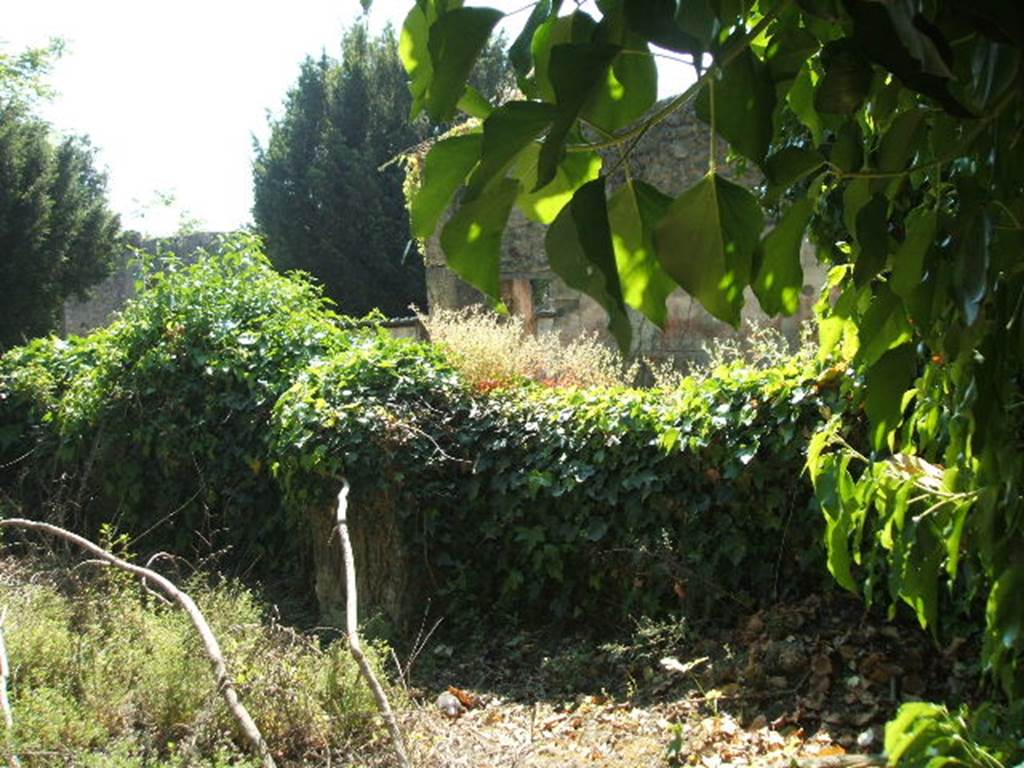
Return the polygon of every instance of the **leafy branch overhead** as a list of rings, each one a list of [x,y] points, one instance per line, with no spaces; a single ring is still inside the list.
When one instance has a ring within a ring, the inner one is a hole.
[[[417,235],[431,236],[447,206],[455,210],[440,240],[457,271],[496,297],[503,227],[513,206],[550,227],[546,244],[551,267],[606,308],[619,344],[628,345],[627,304],[663,325],[667,294],[681,286],[719,318],[736,325],[749,292],[769,314],[792,314],[799,306],[802,243],[810,239],[830,274],[827,294],[820,303],[822,355],[849,367],[848,396],[862,402],[869,423],[866,436],[849,425],[838,425],[809,462],[828,521],[832,571],[847,587],[907,604],[937,634],[941,591],[987,596],[984,665],[1008,697],[1024,696],[1024,603],[1007,597],[1024,576],[1024,505],[1021,500],[1024,361],[1024,125],[1021,59],[1024,48],[1024,18],[1014,2],[937,0],[620,0],[599,4],[599,16],[549,0],[536,3],[510,54],[518,76],[519,96],[505,105],[482,105],[465,87],[473,58],[503,14],[493,9],[462,9],[458,0],[419,0],[403,28],[402,53],[418,111],[447,118],[461,103],[486,116],[468,138],[438,142],[427,157],[421,185],[411,200]],[[710,128],[707,176],[673,199],[631,173],[630,154],[650,128],[690,102]],[[697,84],[656,109],[655,47],[703,64]],[[751,191],[727,182],[716,171],[718,140],[764,180]],[[941,483],[921,491],[917,472],[895,471],[887,456],[915,456],[936,472]]]

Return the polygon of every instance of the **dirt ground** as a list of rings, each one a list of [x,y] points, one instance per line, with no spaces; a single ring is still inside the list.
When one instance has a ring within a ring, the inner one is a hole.
[[[411,674],[410,692],[418,705],[402,714],[415,764],[424,768],[519,768],[660,766],[864,766],[882,764],[884,724],[904,700],[924,699],[954,703],[975,698],[978,692],[977,648],[961,637],[941,647],[911,622],[889,623],[847,595],[829,594],[745,616],[735,627],[719,630],[691,628],[684,624],[638,624],[625,642],[613,643],[524,635],[492,639],[474,648],[431,639],[422,644]]]

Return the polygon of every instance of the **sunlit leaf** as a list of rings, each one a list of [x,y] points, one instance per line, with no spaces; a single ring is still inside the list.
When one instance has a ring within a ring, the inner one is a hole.
[[[545,103],[522,101],[514,101],[507,103],[492,113],[484,122],[480,162],[467,183],[467,199],[471,200],[482,192],[484,187],[507,169],[516,156],[520,152],[550,126],[554,116],[554,107]]]
[[[727,65],[714,87],[715,103],[715,125],[719,134],[728,141],[732,148],[755,162],[760,163],[764,160],[773,134],[772,115],[775,105],[775,90],[764,64],[748,49]],[[697,115],[706,122],[711,123],[711,87],[704,85],[695,103]]]
[[[641,312],[659,327],[664,327],[667,318],[666,299],[678,287],[658,262],[653,243],[653,231],[673,200],[644,182],[629,182],[618,189],[609,202],[608,213],[613,244],[625,302]]]
[[[440,243],[450,267],[466,281],[494,299],[500,300],[500,262],[502,235],[512,206],[519,189],[518,181],[505,179],[490,186],[476,199],[460,207],[441,230]]]
[[[503,12],[490,8],[471,7],[449,10],[438,18],[429,28],[428,46],[433,73],[426,90],[425,106],[430,117],[436,121],[448,120],[453,116],[458,102],[462,96],[471,70],[497,22],[504,16]]]
[[[555,178],[545,187],[535,191],[540,146],[534,143],[520,153],[511,170],[511,174],[520,180],[522,190],[516,200],[516,205],[528,218],[543,224],[550,224],[569,201],[576,190],[587,182],[599,177],[603,159],[595,152],[579,152],[567,153],[558,167]]]
[[[469,134],[441,140],[431,148],[424,161],[420,182],[410,200],[411,231],[414,237],[426,238],[433,234],[439,219],[470,172],[479,159],[482,139],[481,134]]]
[[[743,291],[750,281],[753,256],[763,225],[763,215],[757,201],[749,191],[715,174],[710,174],[674,200],[655,232],[654,240],[659,261],[671,277],[716,317],[733,325],[738,325],[744,300]]]
[[[752,284],[753,290],[763,310],[770,315],[782,314],[791,315],[799,310],[803,276],[800,255],[804,232],[813,210],[813,203],[805,198],[791,205],[777,225],[764,237],[758,247],[758,269]]]
[[[581,186],[548,229],[545,244],[550,266],[568,285],[591,296],[608,312],[610,330],[622,350],[628,350],[631,342],[632,329],[624,304],[611,237],[606,204],[604,180],[598,179]]]
[[[887,352],[868,370],[865,381],[866,394],[864,407],[869,421],[872,444],[876,451],[881,451],[888,445],[889,437],[901,421],[903,408],[902,397],[909,388],[916,374],[917,358],[913,345],[905,344]]]

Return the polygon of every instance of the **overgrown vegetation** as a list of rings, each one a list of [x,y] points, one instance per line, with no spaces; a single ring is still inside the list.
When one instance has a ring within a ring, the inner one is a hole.
[[[576,386],[611,387],[632,385],[637,378],[639,365],[626,363],[618,352],[600,341],[595,334],[564,340],[556,333],[535,335],[527,331],[521,317],[515,315],[503,316],[479,306],[457,310],[436,309],[432,314],[419,314],[419,319],[429,334],[431,342],[442,347],[465,380],[479,388],[486,389],[532,381],[554,386]]]
[[[15,726],[3,742],[5,751],[19,755],[24,766],[198,766],[205,768],[257,764],[246,760],[244,742],[222,700],[194,629],[182,612],[143,592],[137,581],[120,572],[82,565],[69,573],[62,561],[5,558],[0,563],[0,601],[7,611],[4,630],[11,667],[10,689]],[[184,584],[210,619],[231,664],[232,675],[245,702],[283,765],[327,765],[333,759],[350,758],[371,741],[375,704],[343,642],[326,643],[278,624],[252,592],[238,584],[196,573]],[[385,648],[371,649],[375,665]],[[126,536],[114,542],[123,547]]]
[[[513,205],[547,226],[548,263],[567,283],[587,292],[609,312],[609,327],[624,348],[629,344],[628,302],[658,323],[669,291],[681,286],[716,317],[736,325],[749,285],[766,312],[795,312],[801,281],[799,250],[805,233],[817,240],[820,260],[831,267],[821,335],[824,356],[835,355],[855,371],[848,391],[867,416],[869,434],[841,422],[831,424],[814,440],[808,465],[826,519],[830,569],[840,584],[867,599],[912,606],[922,626],[939,635],[966,612],[987,635],[980,656],[995,699],[1015,703],[1024,697],[1024,560],[1024,464],[1021,460],[1024,278],[1021,256],[1024,189],[1024,143],[1020,142],[1024,32],[1018,7],[1006,2],[823,0],[667,3],[651,0],[601,4],[596,11],[538,2],[514,47],[522,98],[499,105],[466,103],[465,74],[505,13],[493,8],[419,0],[406,17],[403,52],[416,110],[444,120],[459,112],[484,120],[478,130],[437,143],[425,159],[423,179],[410,208],[430,211],[417,235],[428,238],[437,227],[450,266],[496,299],[501,237]],[[629,155],[650,128],[690,102],[709,127],[708,174],[673,199],[630,173]],[[691,57],[698,70],[698,82],[656,109],[655,45]],[[738,186],[719,173],[719,142],[727,142],[734,158],[760,169],[766,182],[756,191]],[[924,762],[944,747],[945,726],[915,731],[900,760]],[[620,151],[613,164],[602,170],[599,152]],[[912,727],[910,716],[894,719],[892,729]]]

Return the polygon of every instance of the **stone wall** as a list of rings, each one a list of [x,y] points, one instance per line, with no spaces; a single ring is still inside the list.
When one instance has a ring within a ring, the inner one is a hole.
[[[801,310],[791,318],[767,318],[748,288],[739,331],[711,316],[681,289],[669,297],[667,327],[662,331],[637,312],[629,310],[634,332],[633,355],[684,362],[701,359],[703,346],[714,338],[744,338],[751,323],[772,324],[795,343],[802,322],[809,318],[820,287],[824,284],[825,274],[808,243],[803,250],[804,284]],[[514,208],[503,240],[502,271],[503,287],[510,292],[513,285],[531,284],[535,298],[531,303],[538,332],[556,332],[567,338],[594,332],[612,344],[607,328],[607,314],[594,300],[567,287],[547,266],[544,247],[545,227],[531,221]],[[674,197],[701,179],[707,171],[711,137],[707,125],[698,120],[691,107],[674,112],[647,133],[629,158],[632,175],[645,180]],[[447,269],[436,233],[427,243],[425,257],[429,309],[455,309],[484,301],[482,295]],[[759,175],[726,164],[724,143],[719,141],[719,169],[722,174],[748,186],[758,183]],[[617,153],[605,156],[606,169],[618,161]],[[613,176],[609,185],[614,189],[622,180]]]

